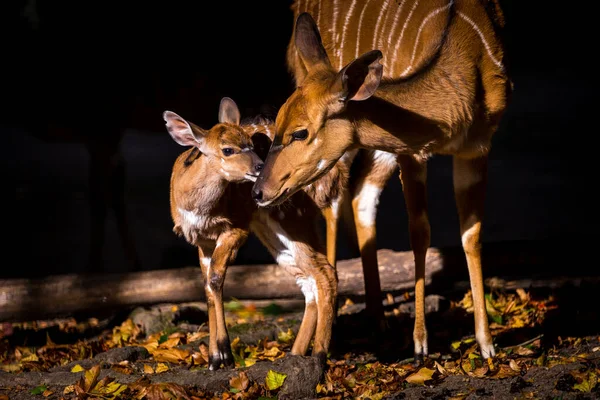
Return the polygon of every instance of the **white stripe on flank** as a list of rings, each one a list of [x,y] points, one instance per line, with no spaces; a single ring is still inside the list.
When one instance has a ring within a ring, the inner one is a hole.
[[[418,4],[418,0],[413,4],[413,5],[405,21],[399,37],[398,41],[394,47],[394,50],[391,63],[391,68],[393,70],[389,72],[393,72],[394,65],[397,57],[398,49],[400,46],[406,29],[414,11],[416,8]]]
[[[398,22],[399,16],[403,7],[405,0],[403,0],[398,7],[396,11],[392,25],[392,26],[389,33],[387,42],[388,46],[392,43],[392,37]],[[384,61],[384,71],[388,71],[388,67],[386,61]],[[393,63],[391,67],[393,71]],[[419,2],[417,1],[414,3],[416,4]],[[409,17],[410,19],[410,13],[409,15],[408,19]],[[413,8],[414,10],[414,5]]]
[[[399,76],[403,76],[407,74],[412,68],[412,64],[413,64],[419,39],[422,31],[426,23],[432,18],[441,12],[451,7],[454,1],[450,1],[446,6],[440,7],[436,9],[426,16],[426,17],[422,22],[418,30],[417,35],[415,39],[414,45],[409,65]]]
[[[379,49],[383,49],[384,45],[385,33],[386,28],[388,24],[389,17],[394,13],[391,12],[386,12],[386,14],[381,27],[381,30],[378,41],[378,47]],[[395,3],[396,0],[394,0]]]
[[[382,17],[387,9],[389,4],[389,0],[385,0],[378,16],[374,30],[374,36],[372,45],[372,49],[376,49],[377,43],[377,39],[379,32],[378,32],[382,18]]]
[[[333,16],[332,21],[333,19],[331,34],[332,32],[332,43],[335,49],[337,44],[336,31],[337,27],[338,7],[338,0],[334,0],[333,5]]]
[[[371,0],[366,0],[363,8],[359,17],[358,27],[357,28],[356,47],[355,54],[355,58],[358,58],[359,54],[360,40],[360,34],[362,25],[362,21],[369,2]]]
[[[458,12],[458,15],[471,25],[480,37],[487,51],[487,52],[493,63],[503,70],[504,68],[502,62],[496,59],[492,53],[491,49],[483,34],[483,33],[475,23],[474,21],[473,21],[467,16],[461,12]]]
[[[353,0],[346,15],[345,20],[343,26],[341,39],[340,43],[339,64],[338,70],[342,69],[343,63],[342,65],[343,59],[343,51],[344,41],[348,25],[356,4],[356,0]]]
[[[320,1],[318,1],[317,18],[317,26],[320,27],[321,10],[321,6],[322,2]]]

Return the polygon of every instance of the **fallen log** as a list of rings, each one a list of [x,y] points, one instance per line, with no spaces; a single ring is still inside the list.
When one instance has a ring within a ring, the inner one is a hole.
[[[125,273],[83,275],[73,274],[53,276],[40,279],[22,279],[0,280],[0,321],[41,319],[83,311],[169,302],[204,301],[205,297],[200,267],[186,267],[182,268]],[[302,298],[302,293],[291,275],[276,265],[233,265],[228,268],[224,286],[224,297],[243,299],[281,299]],[[412,253],[387,250],[379,250],[379,269],[383,291],[407,289],[414,285],[414,265]],[[349,259],[338,262],[339,294],[364,295],[364,287],[361,259]],[[432,249],[428,252],[426,272],[428,279],[443,267],[438,249]]]
[[[198,266],[181,268],[124,273],[83,275],[73,274],[52,276],[36,279],[16,279],[0,280],[0,321],[17,321],[42,319],[104,309],[118,309],[124,307],[173,302],[205,301],[202,277]],[[272,265],[233,265],[229,267],[224,286],[224,299],[301,299],[302,295],[293,278],[280,267]],[[523,265],[528,265],[528,274],[547,261],[545,245],[536,247],[529,244],[503,244],[484,245],[486,276],[492,276],[501,271],[503,276],[510,276],[510,271],[523,274]],[[440,249],[432,247],[428,252],[426,262],[426,285],[433,283],[436,290],[468,278],[464,256],[461,248]],[[414,262],[412,252],[381,249],[378,253],[382,292],[396,292],[413,289],[414,281]],[[364,296],[364,282],[360,258],[338,261],[339,296]]]

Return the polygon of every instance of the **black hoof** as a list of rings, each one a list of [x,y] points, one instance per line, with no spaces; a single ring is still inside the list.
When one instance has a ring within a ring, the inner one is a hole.
[[[327,358],[327,354],[324,352],[319,352],[312,355],[317,359],[321,367],[325,367],[326,366]]]
[[[416,367],[422,366],[424,363],[425,355],[422,353],[416,353],[415,352],[413,365]]]
[[[208,369],[212,371],[218,370],[220,368],[222,361],[220,357],[221,356],[211,356],[209,355]]]

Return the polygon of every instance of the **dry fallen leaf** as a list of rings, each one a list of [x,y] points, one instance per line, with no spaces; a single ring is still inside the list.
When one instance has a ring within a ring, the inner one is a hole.
[[[237,376],[232,377],[229,382],[231,387],[240,391],[245,391],[248,387],[250,382],[248,377],[246,373],[244,371],[240,371],[239,375]]]
[[[167,364],[163,363],[159,363],[156,365],[155,372],[157,374],[168,371],[169,370],[169,366]]]
[[[431,380],[435,370],[430,369],[425,367],[423,367],[416,372],[410,375],[405,378],[408,383],[416,384],[420,385],[424,385],[426,380]]]
[[[177,364],[178,363],[185,360],[190,356],[190,352],[187,350],[175,348],[168,349],[157,349],[152,352],[151,353],[155,360],[159,362],[169,362]]]

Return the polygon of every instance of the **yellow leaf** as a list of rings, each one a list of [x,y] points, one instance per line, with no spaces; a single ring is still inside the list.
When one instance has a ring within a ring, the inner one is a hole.
[[[436,361],[435,360],[434,365],[440,374],[445,375],[447,374],[447,372],[445,368]]]
[[[95,386],[97,380],[100,373],[100,365],[96,365],[85,371],[84,380],[84,385],[83,389],[87,392],[92,388]]]
[[[257,360],[254,358],[246,358],[245,360],[244,358],[245,367],[249,367],[255,364]]]
[[[597,376],[594,372],[590,372],[587,378],[587,379],[582,380],[582,382],[574,385],[573,388],[582,392],[586,392],[587,393],[592,391],[597,384],[598,380]]]
[[[176,346],[180,343],[180,338],[178,337],[174,337],[168,339],[164,342],[159,345],[158,348],[164,349],[168,349],[172,348]]]
[[[168,364],[167,366],[165,363],[158,363],[155,369],[156,374],[167,371],[169,370]]]
[[[178,363],[186,359],[190,354],[189,350],[185,350],[176,348],[172,348],[168,349],[156,349],[152,354],[155,360],[159,362],[167,362]]]
[[[154,372],[154,370],[152,366],[148,364],[144,364],[143,369],[144,373],[147,374],[153,374]]]
[[[38,356],[34,353],[31,354],[27,356],[22,358],[21,361],[22,362],[35,362],[39,361],[39,360]]]
[[[278,341],[285,343],[290,343],[292,342],[294,338],[294,334],[291,328],[288,328],[287,332],[281,331],[278,334]]]
[[[521,370],[520,366],[517,363],[514,359],[511,359],[509,362],[509,364],[510,368],[517,372],[520,372]]]
[[[418,371],[406,377],[406,381],[413,384],[424,385],[426,380],[431,380],[433,375],[435,371],[431,369],[424,367]]]
[[[188,343],[200,340],[201,339],[210,335],[209,332],[195,332],[193,333],[188,333],[187,339],[187,343]]]
[[[262,354],[263,356],[271,358],[269,357],[271,357],[275,358],[280,355],[282,355],[282,353],[280,349],[276,347],[272,347],[272,348],[265,350]]]
[[[266,381],[266,385],[269,390],[274,390],[280,388],[283,384],[287,376],[286,374],[279,373],[272,370],[269,370],[265,379]]]
[[[77,364],[73,367],[72,367],[71,371],[72,373],[76,373],[79,372],[84,371],[84,369],[81,365]]]
[[[69,394],[74,392],[75,390],[75,386],[73,385],[69,385],[65,387],[63,391],[63,394]]]

